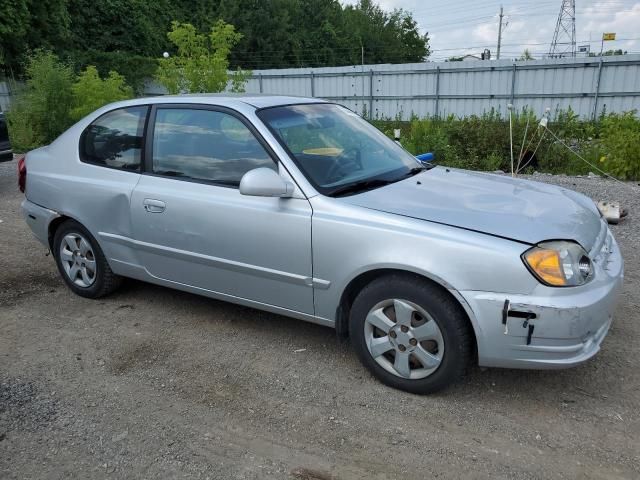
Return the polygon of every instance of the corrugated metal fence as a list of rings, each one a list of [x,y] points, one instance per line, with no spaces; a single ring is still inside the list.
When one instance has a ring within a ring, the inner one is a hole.
[[[512,103],[517,110],[528,107],[540,115],[548,106],[554,110],[571,108],[583,118],[593,118],[603,111],[618,112],[640,109],[640,54],[597,58],[553,59],[519,62],[508,60],[382,65],[266,70],[255,70],[246,85],[247,93],[267,93],[318,97],[338,102],[371,118],[395,118],[408,119],[412,114],[419,117],[481,114],[493,108],[504,114],[508,103]],[[0,82],[0,108],[7,110],[12,94],[6,82]],[[164,93],[151,83],[144,93],[148,95]]]
[[[591,118],[603,111],[618,112],[640,109],[640,54],[597,58],[551,59],[521,62],[507,60],[360,66],[269,70],[255,70],[246,87],[247,93],[268,93],[320,97],[341,103],[372,118],[408,118],[413,114],[420,117],[453,114],[457,116],[480,114],[493,108],[505,114],[507,103],[512,103],[517,110],[526,106],[541,114],[547,106],[554,110],[571,108],[583,118]]]

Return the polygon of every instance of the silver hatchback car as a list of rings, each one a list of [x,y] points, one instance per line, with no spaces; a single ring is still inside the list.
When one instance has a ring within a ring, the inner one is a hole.
[[[345,107],[315,99],[275,96],[205,96],[145,98],[107,105],[80,121],[48,146],[29,152],[19,166],[24,216],[37,238],[53,252],[61,276],[73,292],[93,299],[112,292],[125,276],[281,314],[336,328],[340,336],[348,336],[362,362],[381,382],[411,392],[434,393],[460,377],[472,361],[486,367],[555,368],[575,366],[596,354],[611,324],[616,295],[624,275],[619,247],[591,199],[563,188],[500,176],[425,165]]]

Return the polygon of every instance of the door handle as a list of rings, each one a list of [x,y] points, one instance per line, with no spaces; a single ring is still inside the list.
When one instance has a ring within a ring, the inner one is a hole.
[[[162,213],[165,209],[166,205],[163,201],[152,199],[144,199],[143,204],[145,211],[152,213]]]

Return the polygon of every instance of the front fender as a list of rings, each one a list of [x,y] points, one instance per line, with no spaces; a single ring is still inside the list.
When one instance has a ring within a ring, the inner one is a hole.
[[[328,289],[315,291],[315,307],[317,316],[334,320],[343,293],[352,280],[366,272],[381,269],[390,269],[410,272],[433,280],[451,292],[468,309],[458,291],[477,290],[511,293],[528,294],[538,283],[523,265],[520,256],[529,246],[525,244],[463,229],[371,210],[339,202],[334,199],[319,196],[311,199],[313,210],[312,230],[314,278],[330,281]]]

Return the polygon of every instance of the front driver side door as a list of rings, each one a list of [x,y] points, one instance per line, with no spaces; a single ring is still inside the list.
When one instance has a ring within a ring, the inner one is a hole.
[[[146,146],[146,169],[134,191],[131,203],[134,238],[143,267],[152,275],[167,281],[229,296],[275,306],[313,315],[313,302],[311,246],[311,208],[306,198],[288,198],[252,197],[241,195],[238,188],[241,175],[256,167],[281,168],[248,123],[237,114],[227,109],[193,105],[159,105],[152,108]]]

